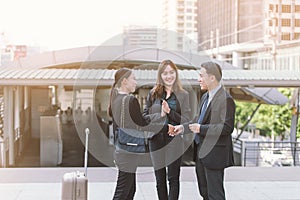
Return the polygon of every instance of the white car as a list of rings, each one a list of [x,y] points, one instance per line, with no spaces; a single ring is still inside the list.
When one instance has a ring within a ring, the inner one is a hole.
[[[266,150],[261,152],[261,154],[263,161],[271,165],[272,166],[291,166],[293,165],[293,161],[292,156],[285,152],[281,150],[277,149],[273,149],[269,150]]]

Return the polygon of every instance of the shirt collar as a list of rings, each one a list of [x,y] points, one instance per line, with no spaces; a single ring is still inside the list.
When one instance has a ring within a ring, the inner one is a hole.
[[[209,98],[208,102],[210,102],[213,98],[217,92],[221,87],[221,85],[220,83],[217,87],[210,91],[209,92]]]
[[[129,94],[125,92],[124,92],[119,89],[118,88],[118,93],[121,94]]]

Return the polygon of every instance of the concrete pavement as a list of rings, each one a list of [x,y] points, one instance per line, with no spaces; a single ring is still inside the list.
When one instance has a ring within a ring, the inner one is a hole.
[[[230,167],[225,172],[225,185],[227,200],[300,200],[300,167]],[[60,199],[61,191],[61,180],[64,173],[76,170],[82,170],[82,168],[0,168],[0,190],[1,194],[0,199],[7,200],[55,200]],[[102,167],[94,167],[88,169],[89,186],[88,184],[89,200],[107,200],[112,199],[117,173],[116,168]],[[136,200],[153,200],[157,199],[153,172],[151,167],[139,167],[137,175],[137,189],[135,197]],[[180,200],[199,200],[203,199],[199,195],[195,176],[194,167],[182,167],[181,178]]]

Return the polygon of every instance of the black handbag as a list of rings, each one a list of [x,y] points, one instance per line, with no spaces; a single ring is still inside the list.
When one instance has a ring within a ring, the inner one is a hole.
[[[124,128],[125,116],[125,101],[127,97],[128,96],[124,96],[122,100],[121,111],[120,121],[120,125],[118,129],[117,128],[116,139],[116,148],[119,150],[125,151],[131,153],[145,153],[149,152],[148,143],[148,136],[149,132],[140,130],[138,126],[134,129],[128,128]]]

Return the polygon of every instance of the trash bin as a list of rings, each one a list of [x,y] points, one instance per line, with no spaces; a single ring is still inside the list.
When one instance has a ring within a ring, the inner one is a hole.
[[[59,118],[59,116],[41,116],[40,119],[40,166],[45,167],[57,166],[57,165],[61,164],[62,160],[62,133],[61,122]]]

